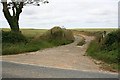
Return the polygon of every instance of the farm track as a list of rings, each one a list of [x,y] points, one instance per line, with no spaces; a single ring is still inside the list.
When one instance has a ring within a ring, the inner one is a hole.
[[[84,71],[103,71],[99,68],[100,66],[95,64],[93,60],[87,56],[85,56],[85,53],[89,44],[94,38],[94,37],[82,35],[80,34],[76,36],[75,35],[75,39],[74,43],[68,44],[69,45],[60,46],[52,48],[50,48],[34,52],[26,53],[15,55],[10,55],[2,56],[2,60],[5,61],[20,63],[25,64],[30,64],[34,65],[45,66],[54,68],[69,69]],[[86,42],[86,44],[82,46],[77,46],[77,42],[78,44],[81,39],[81,36],[85,38]]]

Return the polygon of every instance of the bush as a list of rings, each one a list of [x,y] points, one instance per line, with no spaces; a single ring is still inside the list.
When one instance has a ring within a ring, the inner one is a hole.
[[[45,39],[51,40],[55,39],[56,40],[63,40],[74,41],[74,37],[72,31],[65,29],[60,28],[60,27],[57,26],[49,30],[44,34],[39,38],[41,38],[47,40]]]
[[[64,38],[67,40],[74,41],[74,36],[71,30],[69,30],[63,29],[64,33],[62,34],[64,34]]]
[[[20,33],[12,32],[8,32],[2,31],[2,42],[5,43],[16,43],[23,42],[27,42],[27,40],[25,36]]]
[[[85,38],[82,37],[81,41],[76,45],[81,46],[83,46],[86,42],[85,43]]]
[[[115,31],[110,33],[106,36],[105,37],[102,41],[101,44],[101,49],[107,50],[110,51],[114,49],[117,49],[118,47],[117,43],[118,45],[120,42],[120,30]]]
[[[87,55],[88,55],[94,58],[105,62],[111,65],[115,64],[119,64],[120,63],[120,48],[119,50],[120,42],[120,30],[116,30],[118,31],[111,32],[102,39],[101,42],[98,42],[97,39],[93,40],[90,44],[87,50]],[[120,66],[120,65],[117,65],[119,66]],[[120,71],[120,68],[119,69]]]
[[[62,39],[63,35],[63,30],[59,27],[55,27],[50,30],[51,34],[50,32],[51,36],[49,36],[53,39]]]

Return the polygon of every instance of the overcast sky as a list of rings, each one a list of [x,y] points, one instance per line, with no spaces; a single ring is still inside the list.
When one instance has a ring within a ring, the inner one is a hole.
[[[49,0],[50,3],[48,4],[43,4],[40,6],[39,7],[35,6],[24,6],[23,11],[20,16],[19,25],[20,23],[20,28],[50,28],[54,26],[64,26],[67,28],[117,28],[118,26],[118,1],[120,0]],[[0,26],[1,28],[5,28],[5,27],[9,28],[9,26],[6,20],[3,15],[2,10],[2,6],[0,2],[0,24],[1,22]]]

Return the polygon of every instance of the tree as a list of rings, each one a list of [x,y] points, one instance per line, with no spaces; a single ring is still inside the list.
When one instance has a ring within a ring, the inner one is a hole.
[[[12,1],[8,0],[10,1],[6,0],[1,0],[1,2],[3,6],[3,12],[6,19],[10,26],[11,30],[11,31],[16,32],[20,32],[19,25],[19,18],[20,14],[22,11],[23,7],[27,5],[32,4],[36,6],[40,6],[40,3],[45,3],[43,4],[48,3],[50,3],[48,1],[44,0],[10,0]],[[12,10],[12,14],[11,15],[10,10]]]

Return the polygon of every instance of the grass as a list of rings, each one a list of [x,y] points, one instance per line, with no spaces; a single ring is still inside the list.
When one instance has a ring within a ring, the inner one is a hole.
[[[118,50],[117,49],[115,50],[110,51],[104,50],[100,50],[100,47],[98,43],[94,41],[92,41],[87,51],[88,52],[88,56],[89,55],[96,59],[101,60],[103,61],[111,64],[112,63],[116,63],[119,61],[117,60],[118,54]]]
[[[21,32],[22,30],[22,34],[24,34],[24,36],[31,38],[40,36],[41,35],[47,31],[46,29],[22,29]]]
[[[54,46],[51,42],[51,44],[46,41],[40,41],[36,42],[31,42],[27,44],[23,43],[18,43],[14,44],[10,43],[3,43],[2,46],[3,44],[2,54],[5,55],[15,54],[27,52],[31,52],[35,51],[46,48],[53,47]]]
[[[88,28],[84,29],[72,29],[73,33],[76,34],[83,34],[89,36],[97,36],[105,31],[108,33],[113,32],[111,31],[116,31],[118,29],[116,28]]]
[[[96,34],[93,35],[97,38],[91,42],[87,50],[87,55],[92,57],[93,58],[104,62],[104,64],[102,64],[104,69],[108,69],[107,70],[109,69],[111,71],[116,71],[120,70],[119,56],[120,52],[119,54],[119,48],[118,46],[120,45],[120,41],[118,40],[120,33],[116,31],[112,31],[114,32],[111,32],[99,42],[98,39],[99,35],[102,35],[95,32]]]
[[[21,31],[23,35],[22,37],[21,33],[19,37],[19,34],[10,33],[9,31],[11,30],[7,29],[3,29],[3,31],[5,31],[5,33],[3,33],[3,36],[2,41],[3,39],[2,48],[2,55],[9,55],[23,53],[27,52],[31,52],[47,48],[58,46],[68,44],[72,42],[73,41],[69,41],[64,39],[60,40],[54,39],[44,39],[44,40],[39,37],[47,31],[48,30],[40,29],[21,29]],[[27,38],[27,43],[25,40],[24,42],[24,37]],[[6,30],[8,32],[6,35]],[[7,39],[8,38],[10,39]],[[17,39],[19,40],[16,40]]]
[[[103,64],[103,67],[107,69],[107,67],[109,67],[109,70],[112,71],[116,71],[120,70],[120,64],[118,62],[118,56],[119,52],[118,54],[118,49],[113,50],[109,51],[105,50],[100,50],[100,46],[94,39],[90,44],[88,50],[87,51],[87,55],[90,56],[95,59],[105,62],[105,64]],[[111,66],[108,66],[109,64]]]
[[[92,32],[105,31],[109,32],[117,30],[117,28],[89,28],[83,29],[85,28],[81,29],[77,28],[79,29],[71,29],[74,30],[79,31]]]
[[[21,29],[22,34],[26,37],[31,38],[37,37],[41,35],[47,31],[47,29]],[[10,29],[6,28],[1,29],[4,31],[10,31]]]
[[[46,48],[55,47],[56,46],[63,45],[65,41],[58,42],[56,41],[50,41],[52,42],[48,41],[34,41],[26,44],[24,43],[18,43],[14,44],[10,43],[5,43],[1,44],[3,45],[2,49],[3,47],[2,52],[2,54],[5,55],[17,54],[27,52],[31,52],[39,50]],[[70,43],[66,41],[66,44]]]

